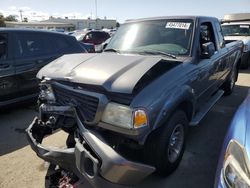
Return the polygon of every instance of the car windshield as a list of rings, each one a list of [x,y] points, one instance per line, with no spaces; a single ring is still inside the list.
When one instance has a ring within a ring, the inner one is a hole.
[[[118,30],[111,40],[106,49],[112,49],[117,52],[124,53],[143,53],[165,55],[169,54],[174,55],[189,55],[190,51],[193,33],[194,22],[190,19],[165,19],[163,20],[155,20],[127,23],[122,25]]]
[[[239,25],[223,25],[222,28],[224,36],[250,36],[250,25],[245,24],[241,24]]]

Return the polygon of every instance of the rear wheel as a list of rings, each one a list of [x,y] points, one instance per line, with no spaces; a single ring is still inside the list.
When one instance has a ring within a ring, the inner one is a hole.
[[[156,172],[161,175],[167,175],[173,172],[178,166],[182,158],[184,152],[188,122],[186,115],[183,111],[179,110],[172,115],[164,125],[153,133],[149,137],[146,142],[144,153],[145,162],[156,167]]]

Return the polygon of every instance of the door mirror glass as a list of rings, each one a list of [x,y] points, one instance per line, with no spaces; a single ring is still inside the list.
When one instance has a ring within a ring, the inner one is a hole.
[[[202,47],[201,52],[201,57],[205,59],[207,59],[211,57],[215,52],[215,46],[213,42],[209,42],[202,44],[201,49]]]

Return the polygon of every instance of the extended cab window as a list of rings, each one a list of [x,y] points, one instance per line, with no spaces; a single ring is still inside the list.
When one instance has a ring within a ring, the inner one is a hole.
[[[8,52],[7,47],[7,34],[0,34],[0,61],[3,60],[7,59],[8,54],[6,53]]]
[[[224,38],[222,31],[221,25],[217,22],[216,21],[215,26],[218,34],[218,38],[219,42],[218,40],[220,47],[221,48],[225,47],[225,43]]]
[[[48,39],[50,39],[47,34],[33,33],[19,33],[18,35],[17,33],[18,47],[17,56],[20,57],[31,57],[39,55],[46,55],[51,53],[52,51],[53,53],[53,48],[49,41],[51,41]]]

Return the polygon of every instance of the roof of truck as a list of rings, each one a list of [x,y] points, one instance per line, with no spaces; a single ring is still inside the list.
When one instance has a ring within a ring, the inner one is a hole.
[[[200,16],[164,16],[162,17],[152,17],[146,18],[132,19],[126,20],[126,22],[124,23],[137,22],[144,21],[157,20],[172,19],[193,19],[191,20],[200,19],[205,19],[218,20],[218,19],[214,17]]]

